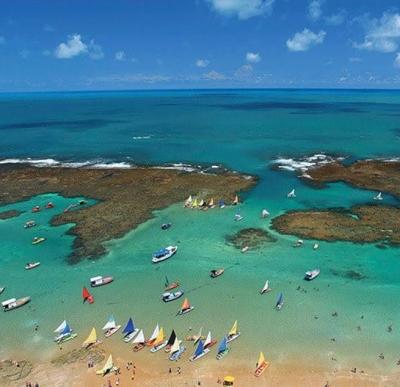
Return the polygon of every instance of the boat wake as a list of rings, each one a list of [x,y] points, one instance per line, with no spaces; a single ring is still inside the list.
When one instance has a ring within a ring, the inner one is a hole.
[[[146,135],[144,136],[133,136],[132,139],[135,140],[147,140],[152,138],[152,135]]]

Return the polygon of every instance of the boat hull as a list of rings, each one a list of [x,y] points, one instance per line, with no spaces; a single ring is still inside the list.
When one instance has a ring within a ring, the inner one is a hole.
[[[4,308],[4,310],[5,312],[13,310],[21,307],[25,305],[31,301],[31,298],[29,297],[25,297],[16,301],[15,305],[11,307],[7,308]]]
[[[138,334],[139,330],[140,329],[135,329],[134,331],[126,335],[123,339],[125,343],[128,343]]]
[[[184,295],[184,292],[182,291],[178,292],[176,292],[172,294],[171,293],[171,297],[162,297],[162,300],[166,303],[174,301],[178,299]]]
[[[153,353],[157,352],[162,349],[166,347],[167,345],[167,340],[162,343],[158,345],[151,348],[150,352]]]
[[[189,361],[194,361],[198,360],[203,357],[210,352],[210,350],[208,346],[202,353],[197,356],[191,356],[189,359]]]
[[[77,337],[79,335],[76,333],[72,333],[74,334],[71,334],[62,338],[58,339],[56,337],[55,341],[57,344],[61,344],[69,341]]]
[[[229,352],[229,348],[228,347],[225,351],[221,352],[220,352],[216,355],[216,359],[219,360],[220,360],[225,357],[228,353]]]
[[[182,311],[182,310],[179,311],[177,315],[184,315],[192,311],[194,308],[192,305],[191,307]]]
[[[40,267],[40,262],[36,262],[36,263],[30,265],[26,265],[25,268],[27,270],[31,270],[38,267],[39,265]]]
[[[147,346],[143,343],[139,343],[141,344],[137,344],[133,347],[133,351],[135,352],[138,352]]]
[[[172,257],[177,251],[177,247],[173,247],[175,248],[170,249],[168,253],[161,257],[152,256],[152,263],[159,263],[168,259]]]
[[[107,277],[103,277],[102,282],[97,284],[95,283],[91,283],[91,287],[98,287],[103,286],[109,284],[113,282],[113,277],[109,276]]]
[[[172,361],[177,361],[186,350],[186,347],[183,346],[179,349],[180,350],[173,353],[169,356],[169,360]]]
[[[117,325],[116,327],[108,330],[104,333],[105,337],[107,338],[111,336],[117,332],[121,327],[121,325]]]
[[[265,363],[261,365],[255,370],[254,375],[257,377],[261,376],[262,373],[268,368],[269,364],[270,363],[266,362]]]
[[[241,333],[239,331],[237,334],[230,336],[227,337],[227,343],[231,342],[235,340],[239,337]]]

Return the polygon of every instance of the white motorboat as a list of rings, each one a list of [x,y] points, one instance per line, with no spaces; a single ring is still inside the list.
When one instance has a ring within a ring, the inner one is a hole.
[[[20,307],[30,302],[31,298],[28,296],[29,297],[24,297],[19,299],[13,298],[5,301],[0,304],[2,305],[4,312],[9,311]]]
[[[39,266],[40,266],[40,262],[36,262],[32,263],[28,263],[25,265],[25,269],[28,270],[34,269],[35,268]]]
[[[113,281],[113,277],[111,276],[98,276],[90,278],[90,283],[91,287],[96,287],[105,285],[110,283]]]
[[[161,299],[165,302],[170,302],[180,298],[184,293],[184,291],[177,291],[175,292],[164,292],[162,295]]]
[[[320,269],[313,269],[315,270],[307,271],[305,274],[304,280],[310,281],[316,278],[320,273]]]
[[[176,252],[178,247],[176,246],[168,246],[168,247],[160,249],[160,250],[153,254],[152,261],[154,263],[158,263],[168,259],[173,256]]]

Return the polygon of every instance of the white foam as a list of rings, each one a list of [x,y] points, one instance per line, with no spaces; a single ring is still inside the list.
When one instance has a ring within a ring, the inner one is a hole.
[[[135,140],[144,140],[151,139],[152,137],[152,135],[147,135],[143,136],[133,136],[132,139]]]
[[[323,165],[330,164],[343,159],[342,157],[335,157],[321,153],[310,156],[296,159],[294,158],[279,158],[271,162],[274,164],[280,169],[281,169],[293,172],[302,172],[303,176],[307,178],[311,177],[305,173],[311,169],[319,167]]]
[[[0,160],[0,164],[28,164],[40,167],[53,166],[59,166],[61,163],[58,161],[50,158],[46,159],[36,159],[26,158],[22,159],[14,158],[9,158],[11,159],[6,159]]]
[[[99,169],[126,169],[133,168],[134,166],[128,163],[124,162],[109,162],[111,163],[103,162],[99,162],[101,163],[97,163],[90,165],[90,168]]]

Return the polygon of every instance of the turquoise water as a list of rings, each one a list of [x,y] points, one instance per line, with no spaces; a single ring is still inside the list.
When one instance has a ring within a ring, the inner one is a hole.
[[[398,326],[400,312],[396,305],[400,292],[400,271],[399,250],[394,248],[382,250],[372,245],[357,245],[349,243],[320,243],[320,250],[312,251],[313,241],[307,241],[302,249],[293,249],[294,237],[280,235],[271,231],[278,240],[258,250],[242,254],[225,243],[225,237],[245,227],[269,227],[270,218],[263,221],[259,216],[262,208],[268,208],[272,217],[291,209],[319,207],[348,206],[372,201],[373,193],[336,183],[319,190],[306,186],[290,172],[270,170],[270,162],[278,157],[300,157],[320,152],[343,155],[351,159],[370,157],[397,157],[400,138],[400,92],[328,91],[232,91],[141,92],[2,95],[0,99],[0,129],[2,136],[0,155],[1,159],[52,159],[64,162],[127,162],[141,164],[161,164],[166,162],[221,163],[230,168],[260,175],[260,184],[245,196],[245,202],[241,206],[242,222],[233,222],[235,208],[216,209],[205,212],[188,210],[177,204],[155,213],[155,217],[120,239],[107,243],[109,253],[96,262],[87,261],[71,267],[65,263],[74,239],[66,233],[70,226],[49,227],[50,218],[78,199],[66,199],[52,193],[1,208],[27,211],[18,217],[0,221],[1,248],[0,265],[1,269],[0,286],[8,286],[0,300],[15,296],[32,295],[32,302],[29,307],[0,315],[0,356],[5,357],[22,348],[28,348],[32,357],[46,359],[59,351],[52,342],[52,330],[66,317],[83,341],[93,325],[100,331],[111,312],[122,325],[131,314],[148,336],[158,321],[168,332],[174,327],[180,337],[186,336],[189,326],[196,332],[201,325],[219,339],[238,318],[242,336],[233,346],[231,357],[253,358],[260,349],[276,363],[299,357],[325,361],[333,367],[377,367],[385,371],[394,369],[399,354],[400,330]],[[181,301],[165,304],[159,300],[166,273],[171,280],[179,278],[195,310],[182,318],[174,317]],[[93,290],[96,303],[89,306],[81,303],[81,289],[96,274],[115,276],[113,285]],[[159,265],[151,265],[151,253],[163,245],[178,244],[179,250],[175,257]],[[316,267],[322,268],[320,277],[310,284],[302,280],[305,271]],[[31,206],[54,201],[56,208],[35,214],[30,213]],[[209,279],[208,270],[221,266],[227,269],[223,276],[215,280]],[[285,294],[285,306],[281,312],[274,311],[275,300],[280,290]],[[274,290],[264,297],[257,294],[267,278]],[[110,341],[123,353],[127,347],[117,333]],[[43,263],[37,270],[24,271],[25,262],[38,260]],[[34,235],[46,236],[45,243],[33,247],[30,242]],[[33,217],[39,226],[25,231],[23,224]],[[172,221],[174,226],[168,231],[160,231],[160,223]],[[297,199],[288,200],[285,194],[295,186]],[[363,279],[351,279],[350,271],[359,272]],[[64,345],[70,349],[80,344],[81,339]],[[385,196],[385,203],[397,204],[396,199]],[[377,360],[380,352],[385,353],[385,360]],[[386,329],[391,323],[394,329],[390,334]]]

